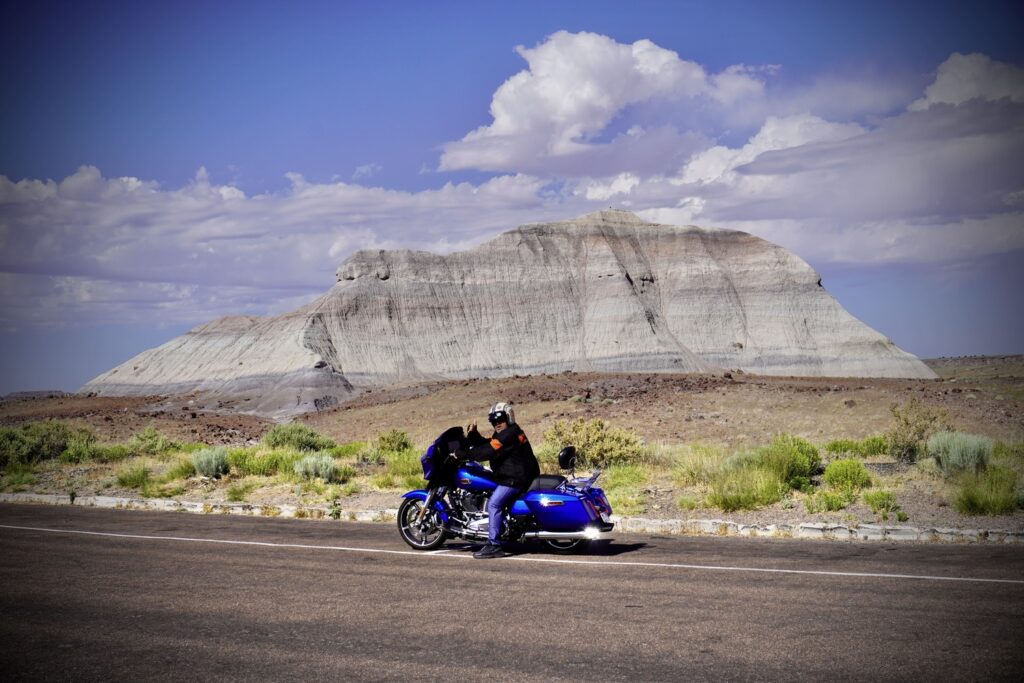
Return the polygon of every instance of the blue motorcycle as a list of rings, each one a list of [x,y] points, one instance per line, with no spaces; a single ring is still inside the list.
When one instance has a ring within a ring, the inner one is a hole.
[[[452,427],[444,432],[427,450],[421,459],[427,487],[405,493],[398,511],[397,522],[400,535],[407,544],[418,550],[435,550],[449,538],[458,538],[470,541],[486,541],[488,537],[487,500],[497,485],[490,471],[477,462],[462,460],[455,455],[464,452],[468,443],[461,427]],[[558,454],[559,467],[570,472],[570,478],[559,475],[540,475],[505,513],[502,540],[515,542],[539,540],[555,550],[564,552],[581,550],[602,534],[612,530],[611,507],[603,491],[593,486],[600,475],[599,470],[584,478],[575,478],[576,450],[569,445]]]

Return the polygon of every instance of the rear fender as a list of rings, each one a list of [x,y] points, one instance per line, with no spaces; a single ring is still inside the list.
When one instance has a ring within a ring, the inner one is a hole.
[[[432,506],[439,514],[439,516],[443,523],[447,524],[449,520],[449,508],[443,500],[439,499],[435,499]],[[420,489],[418,490],[412,490],[402,495],[402,499],[415,499],[423,501],[427,500],[428,491]]]

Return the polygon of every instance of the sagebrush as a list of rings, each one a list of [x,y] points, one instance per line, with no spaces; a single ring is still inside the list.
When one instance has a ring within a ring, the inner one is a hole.
[[[393,429],[378,435],[377,444],[379,450],[387,452],[396,452],[405,451],[413,448],[413,444],[407,433],[398,429]]]
[[[902,405],[890,404],[890,410],[893,420],[893,425],[885,435],[890,455],[901,462],[914,463],[924,451],[927,439],[936,431],[941,431],[948,427],[948,416],[945,410],[924,406],[915,398]]]
[[[319,478],[326,482],[332,482],[339,481],[338,475],[339,469],[333,458],[326,453],[318,454],[308,455],[297,461],[294,465],[294,471],[297,476],[303,479],[312,479]]]
[[[963,514],[978,515],[988,515],[1011,514],[1018,506],[1020,501],[1016,492],[1017,473],[1011,469],[998,466],[992,466],[980,473],[967,473],[961,476],[955,502],[957,510]]]
[[[242,475],[268,476],[279,474],[293,474],[294,464],[304,456],[303,451],[287,449],[276,449],[270,450],[254,448],[236,448],[229,450],[227,455],[230,466]]]
[[[150,426],[135,435],[130,439],[128,446],[129,450],[136,454],[159,455],[166,452],[180,448],[180,444],[159,433],[154,427]]]
[[[203,476],[211,478],[218,478],[229,473],[228,450],[224,446],[217,447],[205,448],[196,452],[192,456],[192,462],[197,472]]]
[[[708,504],[728,512],[739,510],[754,509],[780,501],[788,487],[780,481],[776,472],[762,467],[745,467],[724,472],[711,481],[711,490],[707,497]]]
[[[808,512],[812,513],[825,512],[834,512],[844,509],[852,500],[850,495],[844,491],[818,491],[805,499],[805,506]]]
[[[879,515],[883,520],[887,520],[889,514],[899,511],[899,507],[894,493],[886,490],[867,491],[863,495],[864,503],[870,508],[873,513]]]
[[[758,465],[774,472],[780,481],[791,488],[801,489],[807,486],[811,477],[819,470],[821,462],[818,450],[806,440],[796,436],[787,434],[780,434],[773,438],[771,443],[757,451],[756,458]]]
[[[96,439],[87,429],[72,427],[62,422],[54,420],[46,420],[41,422],[32,422],[16,427],[8,427],[0,428],[0,467],[6,467],[10,464],[31,464],[60,457],[70,444],[76,441],[80,443],[90,443]]]
[[[580,466],[604,468],[614,464],[637,463],[647,461],[649,454],[640,437],[630,430],[612,426],[600,419],[588,420],[581,418],[571,422],[557,421],[543,435],[544,442],[555,452],[565,446],[574,445],[577,449]]]
[[[955,431],[942,431],[934,434],[927,440],[927,453],[934,458],[940,470],[947,476],[958,474],[962,472],[981,472],[986,468],[993,451],[994,442],[987,437]]]
[[[292,422],[288,424],[276,425],[264,435],[262,442],[273,449],[286,448],[292,448],[303,451],[321,451],[328,450],[336,446],[335,442],[329,438],[320,434],[306,425]]]
[[[825,469],[823,477],[825,483],[835,489],[850,492],[858,492],[863,488],[870,486],[871,480],[870,475],[862,462],[854,459],[842,459],[831,462]]]

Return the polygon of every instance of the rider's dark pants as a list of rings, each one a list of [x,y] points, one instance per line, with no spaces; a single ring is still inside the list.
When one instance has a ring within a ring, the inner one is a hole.
[[[487,506],[489,530],[489,544],[500,545],[500,537],[502,530],[503,511],[511,506],[520,493],[519,489],[502,485],[498,485],[491,495]]]

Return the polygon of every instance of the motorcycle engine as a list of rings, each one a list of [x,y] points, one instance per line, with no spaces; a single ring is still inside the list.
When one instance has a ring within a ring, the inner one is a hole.
[[[486,508],[488,497],[486,494],[476,494],[462,490],[453,493],[457,494],[459,504],[465,513],[477,513],[486,512]]]

